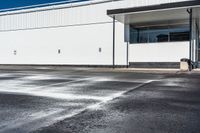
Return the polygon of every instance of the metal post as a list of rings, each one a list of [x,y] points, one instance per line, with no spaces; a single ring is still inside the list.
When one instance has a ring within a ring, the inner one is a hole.
[[[189,58],[191,63],[192,61],[192,9],[190,8],[191,9],[187,9],[187,11],[189,14],[189,19],[190,33],[190,39],[189,52]],[[190,62],[190,69],[191,71],[191,67],[192,67]]]
[[[193,13],[191,8],[190,11],[190,60],[192,60],[192,13]]]
[[[113,16],[113,70],[115,67],[115,16]]]
[[[127,69],[129,66],[129,42],[127,42]]]

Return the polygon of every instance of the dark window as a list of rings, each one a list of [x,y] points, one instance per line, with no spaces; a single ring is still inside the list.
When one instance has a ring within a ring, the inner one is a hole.
[[[162,42],[166,42],[183,41],[189,41],[189,27],[188,25],[170,26],[168,25],[164,26],[160,26],[142,27],[135,27],[132,25],[130,25],[130,43],[149,43]]]
[[[148,41],[148,30],[146,29],[142,29],[138,30],[138,38],[140,43],[147,43]]]
[[[164,27],[153,27],[148,29],[149,33],[148,31],[149,35],[149,42],[167,42],[168,40],[169,33],[167,29]]]
[[[138,30],[140,29],[130,28],[130,43],[138,43],[139,41],[139,31]]]
[[[185,27],[170,27],[169,29],[170,41],[188,41],[189,39],[189,27],[187,26],[183,26]]]

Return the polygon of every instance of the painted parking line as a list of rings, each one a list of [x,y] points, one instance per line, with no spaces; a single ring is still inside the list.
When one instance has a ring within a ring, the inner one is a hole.
[[[109,95],[108,97],[104,96],[100,96],[84,95],[85,94],[80,95],[74,94],[70,94],[70,92],[64,93],[62,91],[58,92],[52,92],[47,89],[43,89],[45,88],[54,87],[52,86],[59,85],[63,85],[73,83],[79,82],[81,81],[94,80],[94,78],[87,78],[85,79],[81,79],[67,82],[57,83],[52,84],[44,86],[33,87],[27,88],[25,85],[25,88],[17,88],[20,86],[9,87],[6,82],[6,84],[2,86],[1,84],[0,88],[0,92],[3,93],[21,94],[26,95],[36,96],[47,97],[61,99],[67,99],[65,100],[73,99],[77,99],[75,100],[82,99],[89,99],[101,101],[108,98],[109,100]],[[115,91],[112,92],[115,93]],[[99,81],[98,79],[97,81]],[[102,79],[101,81],[103,81]]]
[[[38,79],[42,80],[47,79],[52,80],[50,79],[55,79],[58,77],[50,77],[49,75],[47,76],[31,76],[20,78],[16,80],[17,79],[13,80],[14,79],[3,81],[5,82],[1,82],[0,87],[1,88],[5,88],[6,86],[6,89],[4,90],[0,89],[0,91],[4,92],[8,91],[9,92],[23,93],[23,90],[21,88],[25,88],[24,91],[27,92],[27,90],[34,90],[46,88],[51,87],[58,85],[63,85],[73,83],[89,80],[93,79],[91,78],[86,77],[84,78],[76,79],[72,79],[72,81],[68,81],[55,83],[49,83],[49,85],[31,85],[33,86],[29,85],[30,86],[23,85],[23,83],[27,83],[29,81],[34,81],[34,79]],[[19,89],[20,87],[20,90],[17,89]]]
[[[49,83],[49,85],[40,85],[36,87],[34,86],[25,86],[21,85],[25,82],[25,83],[31,79],[31,80],[36,79],[54,79],[55,77],[56,76],[44,75],[36,75],[36,77],[34,76],[29,76],[22,79],[30,79],[21,82],[21,80],[17,81],[10,80],[13,82],[10,85],[8,81],[3,84],[1,82],[0,88],[0,92],[3,93],[8,93],[28,95],[37,96],[54,98],[61,99],[83,99],[89,99],[101,101],[107,99],[109,99],[109,95],[108,97],[104,96],[95,96],[82,94],[80,95],[74,94],[70,94],[70,92],[69,91],[64,93],[63,92],[62,90],[59,92],[52,91],[52,93],[49,89],[45,89],[47,88],[54,87],[50,89],[52,90],[53,88],[55,91],[57,85],[62,85],[62,86],[66,85],[83,81],[91,81],[95,82],[110,81],[118,81],[118,80],[110,78],[104,77],[91,77],[87,78],[75,79],[71,81],[62,82],[56,83]],[[112,91],[116,94],[118,93],[122,93],[125,91],[119,92]],[[127,82],[135,83],[135,81],[129,81]],[[139,82],[141,83],[145,82],[143,81],[144,82]],[[57,88],[59,88],[58,86]]]
[[[72,105],[73,101],[93,101],[86,104],[82,103],[76,108],[70,110],[64,107],[60,107],[56,109],[48,106],[48,112],[43,112],[43,110],[36,112],[30,112],[33,111],[28,109],[29,115],[17,120],[18,124],[11,124],[16,122],[15,120],[8,121],[1,125],[0,126],[0,132],[6,132],[11,133],[15,131],[15,129],[20,129],[20,131],[28,131],[51,125],[52,124],[65,119],[70,118],[83,112],[87,110],[96,110],[100,109],[105,104],[111,101],[124,95],[129,92],[144,86],[156,80],[142,79],[144,80],[121,80],[117,78],[113,77],[99,76],[89,76],[69,75],[64,75],[58,76],[42,74],[29,74],[28,76],[24,75],[16,79],[13,79],[0,82],[0,93],[7,93],[15,95],[20,95],[22,94],[27,96],[40,97],[63,100],[67,104]],[[47,85],[41,85],[38,83],[43,81],[48,80],[49,84]],[[69,79],[70,81],[59,82],[60,79]],[[98,86],[97,91],[93,90],[94,86]],[[57,83],[50,81],[52,80],[56,80],[59,79]],[[11,74],[6,76],[14,76]],[[93,92],[88,92],[89,89]],[[28,85],[25,83],[32,83]],[[5,76],[7,75],[3,75],[1,76]]]
[[[35,128],[39,128],[41,127],[48,126],[57,122],[65,119],[70,118],[79,114],[87,110],[96,110],[100,109],[103,105],[113,100],[114,99],[118,98],[129,92],[142,87],[151,83],[156,80],[149,80],[145,82],[134,87],[130,88],[125,91],[117,92],[119,93],[114,93],[107,97],[102,96],[102,97],[99,102],[95,103],[96,104],[91,104],[85,107],[78,109],[76,109],[70,112],[67,111],[62,109],[61,110],[53,111],[53,109],[51,113],[45,113],[47,114],[41,113],[40,115],[34,114],[28,119],[16,122],[18,123],[16,124],[11,124],[13,126],[9,126],[10,124],[6,126],[4,128],[0,128],[0,130],[1,132],[10,133],[13,131],[15,131],[15,129],[20,128],[20,130],[24,131],[29,130],[35,130]],[[76,96],[72,96],[74,97],[70,97],[74,100],[76,100]],[[91,96],[89,96],[87,97],[84,98],[90,99],[93,97]],[[36,125],[32,123],[37,123]],[[15,121],[11,122],[14,123],[15,123]],[[35,125],[34,127],[31,125]],[[79,95],[78,97],[80,97]],[[96,99],[95,97],[94,99]]]

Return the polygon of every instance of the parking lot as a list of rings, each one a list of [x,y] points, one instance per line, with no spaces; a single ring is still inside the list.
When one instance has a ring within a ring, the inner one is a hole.
[[[127,72],[107,71],[79,68],[53,69],[46,67],[44,68],[40,67],[35,69],[23,69],[25,70],[15,69],[10,70],[6,69],[0,70],[0,132],[5,133],[25,133],[29,132],[42,133],[80,133],[129,133],[195,133],[199,133],[200,129],[200,74],[196,73],[171,73],[167,74],[151,73]]]

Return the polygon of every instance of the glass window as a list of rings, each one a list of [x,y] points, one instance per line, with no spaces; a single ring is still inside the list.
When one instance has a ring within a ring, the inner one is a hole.
[[[164,42],[182,41],[189,41],[189,25],[175,25],[171,26],[167,25],[163,26],[139,27],[135,27],[132,25],[130,25],[130,43],[147,43]]]
[[[148,30],[145,28],[135,28],[131,27],[130,30],[130,43],[147,43],[148,41]]]
[[[130,43],[139,43],[139,31],[138,30],[134,28],[130,28]]]
[[[139,42],[142,43],[147,43],[148,41],[148,30],[146,29],[140,29],[139,31],[138,29]]]
[[[170,27],[169,30],[170,37],[170,41],[188,41],[189,39],[189,26],[186,26],[182,27]]]
[[[161,27],[157,27],[159,28],[153,27],[155,28],[150,28],[149,31],[149,42],[168,42],[169,31],[164,27],[165,28]]]

